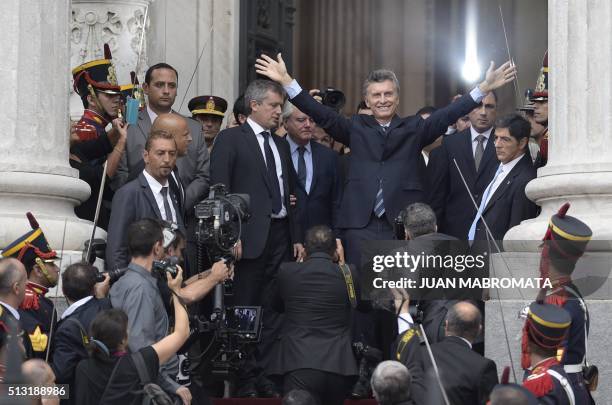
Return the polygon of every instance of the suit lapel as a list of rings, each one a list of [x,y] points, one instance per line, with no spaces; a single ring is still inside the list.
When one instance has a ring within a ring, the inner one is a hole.
[[[139,112],[138,121],[138,128],[145,140],[145,142],[148,138],[148,137],[152,124],[146,108]]]
[[[474,186],[476,175],[475,162],[473,154],[472,145],[472,138],[470,128],[458,134],[449,136],[462,136],[459,140],[459,147],[461,151],[461,155],[463,162],[463,169],[466,181],[470,186]],[[451,164],[454,166],[454,163]]]
[[[288,182],[289,174],[288,170],[293,170],[293,165],[290,161],[291,157],[287,155],[288,144],[285,144],[286,140],[282,138],[272,134],[271,139],[273,139],[277,149],[281,163],[284,192],[283,191],[285,202],[286,205],[288,200],[289,186]],[[291,167],[287,166],[291,163]]]
[[[397,144],[399,140],[403,139],[403,135],[398,131],[392,131],[396,128],[403,122],[397,115],[394,115],[386,131],[383,131],[379,124],[379,131],[384,141],[384,145],[382,154],[382,158],[385,159],[397,149]]]
[[[147,181],[143,174],[142,173],[138,177],[141,185],[144,189],[144,193],[146,198],[150,204],[152,209],[153,209],[156,214],[157,218],[161,220],[162,216],[154,196],[150,187],[149,186]]]
[[[255,160],[257,161],[257,165],[261,175],[263,178],[267,188],[270,193],[272,193],[271,185],[269,184],[267,172],[267,167],[265,163],[259,143],[256,136],[254,132],[248,123],[242,124],[242,134],[245,139],[248,148],[254,156]]]
[[[511,186],[516,177],[519,175],[525,166],[525,158],[530,159],[529,155],[525,155],[514,167],[508,174],[503,181],[498,187],[493,195],[489,200],[485,209],[483,213],[487,212],[495,202],[497,200],[502,197],[505,193]]]
[[[319,159],[320,149],[317,147],[321,145],[319,145],[314,142],[310,142],[311,147],[312,161],[312,178],[311,182],[310,191],[311,193],[314,189],[320,174],[321,168],[319,164],[320,160]]]

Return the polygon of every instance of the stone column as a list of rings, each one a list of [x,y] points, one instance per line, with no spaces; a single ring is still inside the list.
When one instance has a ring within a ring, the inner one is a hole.
[[[609,22],[612,17],[612,3],[605,1],[592,1],[582,2],[559,0],[549,0],[548,14],[549,38],[549,128],[550,132],[548,165],[538,170],[538,178],[529,183],[526,189],[527,196],[543,208],[539,217],[525,222],[509,231],[504,242],[507,251],[533,251],[538,248],[536,244],[513,242],[517,240],[537,240],[543,237],[549,218],[564,202],[571,202],[569,214],[580,218],[593,229],[594,237],[602,242],[589,244],[589,250],[612,250],[609,242],[612,238],[612,143],[609,138],[612,125],[612,73],[609,68],[612,64],[612,48],[610,42],[612,27]]]
[[[0,43],[0,76],[4,78],[3,94],[0,100],[0,126],[2,133],[0,137],[0,150],[4,151],[0,162],[0,248],[5,246],[30,229],[25,213],[30,210],[35,215],[54,249],[68,251],[80,250],[91,229],[91,223],[77,219],[74,213],[74,206],[87,199],[90,193],[89,186],[78,179],[78,172],[70,167],[68,159],[69,148],[68,101],[69,38],[68,30],[70,11],[70,0],[7,0],[2,3],[3,11],[0,15],[0,24],[3,28],[3,39]]]
[[[147,35],[143,35],[143,26],[145,31],[150,29],[150,5],[153,0],[132,0],[126,1],[98,0],[73,0],[69,25],[70,39],[70,69],[86,62],[104,57],[104,43],[109,43],[119,84],[130,84],[130,72],[135,70],[142,84],[144,77],[147,67]],[[71,87],[70,106],[70,113],[72,120],[79,120],[83,110],[81,100]],[[145,24],[145,14],[147,14],[147,20]]]

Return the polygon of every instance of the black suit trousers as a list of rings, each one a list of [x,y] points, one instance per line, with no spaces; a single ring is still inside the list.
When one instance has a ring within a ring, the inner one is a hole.
[[[285,396],[290,391],[296,389],[308,391],[315,399],[319,405],[342,405],[350,390],[354,382],[355,378],[350,376],[345,376],[320,370],[310,369],[298,369],[285,374],[283,380],[283,388]]]

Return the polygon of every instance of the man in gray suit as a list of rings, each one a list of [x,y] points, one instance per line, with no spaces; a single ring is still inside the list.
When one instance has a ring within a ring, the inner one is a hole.
[[[148,100],[146,108],[139,112],[137,124],[129,126],[125,152],[110,186],[116,191],[127,182],[138,177],[145,167],[142,158],[145,143],[151,131],[152,126],[158,115],[171,113],[179,114],[171,109],[175,101],[177,93],[178,73],[173,67],[165,63],[159,63],[150,67],[145,74],[145,81],[143,88]],[[170,186],[179,197],[179,201],[185,216],[187,247],[186,251],[187,267],[187,276],[196,272],[195,221],[193,206],[208,196],[209,184],[209,155],[200,123],[191,118],[185,118],[192,138],[185,155],[177,157],[176,167],[170,180]],[[177,184],[180,191],[176,192]]]
[[[116,190],[126,183],[138,177],[144,168],[142,154],[153,123],[159,114],[176,113],[172,109],[177,93],[178,72],[171,66],[163,62],[150,67],[145,74],[145,81],[143,88],[148,100],[146,108],[139,112],[137,125],[129,125],[126,149],[112,183],[112,188]],[[209,156],[202,132],[201,124],[190,118],[186,118],[192,138],[186,155],[177,159],[176,164],[180,178],[185,188],[184,192],[185,196],[184,206],[188,215],[194,205],[208,195],[209,181]]]

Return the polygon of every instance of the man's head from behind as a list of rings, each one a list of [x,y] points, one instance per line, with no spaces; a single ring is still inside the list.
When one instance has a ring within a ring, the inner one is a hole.
[[[427,204],[421,203],[413,203],[406,208],[403,215],[403,222],[405,230],[406,239],[413,239],[420,236],[437,232],[436,217],[434,211]]]
[[[290,138],[298,145],[306,145],[313,137],[313,132],[316,126],[313,120],[307,115],[295,107],[290,102],[286,102],[283,111],[283,124]]]
[[[173,135],[177,148],[177,157],[186,156],[188,148],[193,139],[190,130],[187,120],[179,114],[166,113],[158,115],[153,124],[151,129],[151,133],[160,130],[165,131]]]
[[[284,396],[282,401],[282,405],[313,405],[317,403],[311,394],[305,390],[301,390],[295,389],[292,390]]]
[[[174,103],[177,93],[178,72],[173,67],[165,63],[159,63],[150,67],[145,74],[145,82],[142,87],[144,92],[147,96],[148,100],[148,105],[155,111],[159,113],[164,112],[170,112],[171,108]]]
[[[0,300],[10,305],[16,309],[22,302],[25,296],[25,289],[27,281],[27,274],[23,264],[19,261],[13,258],[2,258],[0,261]]]
[[[67,267],[62,274],[62,290],[65,297],[72,303],[84,298],[94,295],[94,287],[96,283],[97,269],[88,263],[84,262],[78,262]]]
[[[490,405],[537,405],[538,402],[535,396],[525,388],[517,384],[500,384],[494,387],[490,395]]]
[[[372,115],[378,120],[384,122],[389,122],[396,112],[399,104],[399,97],[400,89],[399,82],[394,72],[383,69],[371,71],[363,84],[362,91],[362,95],[367,106],[372,111]]]
[[[388,360],[380,363],[373,372],[371,380],[371,384],[374,396],[380,405],[392,405],[403,401],[407,401],[411,399],[410,387],[411,381],[411,376],[409,371],[402,363],[395,361]]]
[[[174,168],[177,158],[177,144],[173,135],[165,130],[157,130],[151,132],[146,142],[143,154],[143,159],[145,163],[145,170],[163,186]]]
[[[312,226],[306,233],[305,240],[305,249],[308,255],[311,255],[315,253],[325,253],[333,257],[336,250],[336,240],[333,231],[328,226],[322,225]]]
[[[497,115],[497,95],[493,90],[483,98],[479,106],[473,109],[468,115],[471,125],[478,133],[482,133],[490,129],[494,125]]]
[[[501,163],[506,164],[517,158],[526,152],[531,130],[531,126],[525,118],[518,114],[512,113],[497,120],[495,132],[495,145],[497,158]]]
[[[465,301],[461,301],[452,306],[449,310],[446,317],[446,336],[457,336],[465,339],[472,343],[480,333],[481,331],[482,316],[478,308],[472,303]]]
[[[156,219],[145,218],[129,225],[127,231],[127,237],[128,251],[133,258],[146,258],[151,256],[155,259],[163,258],[164,254],[163,243],[163,229],[160,223]]]
[[[258,79],[251,82],[245,91],[244,100],[246,106],[249,111],[249,117],[254,121],[265,129],[270,130],[278,127],[281,117],[285,94],[284,90],[280,84],[268,80]]]

